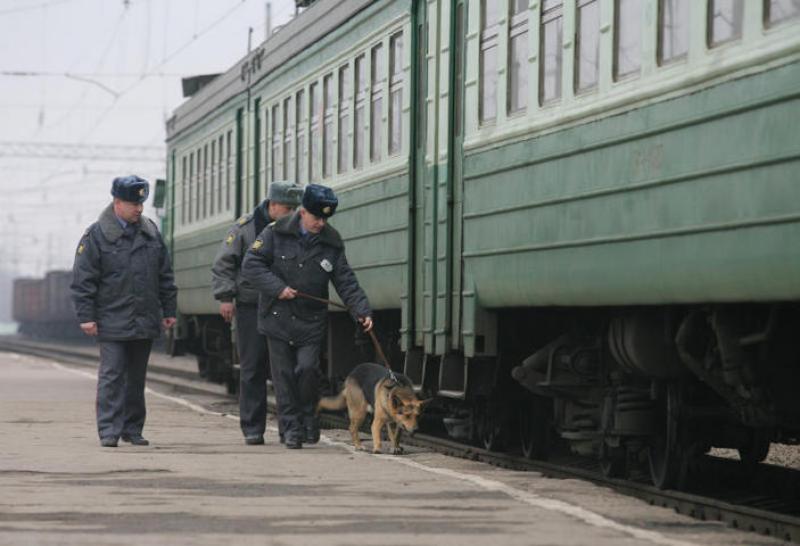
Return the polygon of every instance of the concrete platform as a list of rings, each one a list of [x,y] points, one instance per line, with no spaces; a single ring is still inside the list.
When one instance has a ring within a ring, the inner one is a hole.
[[[244,446],[236,418],[210,412],[193,402],[149,390],[147,397],[149,412],[145,435],[153,444],[149,447],[99,448],[94,422],[95,381],[92,374],[31,357],[0,352],[0,544],[132,544],[429,545],[553,545],[716,544],[768,545],[779,541],[725,528],[722,524],[696,521],[581,481],[547,479],[537,474],[511,471],[422,451],[399,457],[355,453],[345,442],[345,431],[326,434],[321,444],[290,452],[279,444],[273,428],[265,446]]]

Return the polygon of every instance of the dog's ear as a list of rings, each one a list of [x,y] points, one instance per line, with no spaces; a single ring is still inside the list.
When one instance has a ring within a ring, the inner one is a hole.
[[[429,399],[422,400],[418,400],[417,403],[417,408],[422,409],[431,402],[433,401],[433,398],[427,398]]]

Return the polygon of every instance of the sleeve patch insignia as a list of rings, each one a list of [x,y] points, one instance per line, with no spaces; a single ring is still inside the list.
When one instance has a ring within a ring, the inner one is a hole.
[[[256,250],[260,249],[263,245],[263,241],[259,240],[261,239],[256,239],[253,243],[251,247],[252,250]]]
[[[333,267],[330,261],[326,259],[323,259],[320,263],[320,265],[324,271],[328,273],[332,272],[333,268]]]
[[[82,242],[77,249],[77,254],[79,255],[83,253],[85,249],[85,246]]]
[[[229,234],[225,240],[226,245],[230,246],[234,240],[234,238],[235,238],[233,234]]]

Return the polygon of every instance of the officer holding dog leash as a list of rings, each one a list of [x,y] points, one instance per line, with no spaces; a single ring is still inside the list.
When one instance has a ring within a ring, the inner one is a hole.
[[[303,295],[327,299],[329,282],[333,283],[338,294],[366,331],[372,330],[371,310],[367,299],[346,259],[344,245],[339,233],[326,222],[336,211],[338,200],[331,188],[310,183],[303,194],[302,205],[298,211],[266,227],[253,242],[243,262],[241,276],[260,293],[258,329],[267,339],[279,414],[287,448],[300,449],[303,443],[316,443],[319,439],[319,427],[315,412],[319,394],[319,357],[327,322],[327,305]]]
[[[217,254],[212,269],[212,288],[215,299],[220,301],[220,315],[230,324],[235,314],[237,343],[240,360],[240,388],[239,397],[241,429],[248,445],[263,445],[266,425],[267,401],[266,385],[268,360],[266,338],[257,331],[257,310],[259,294],[241,277],[241,266],[246,253],[258,235],[270,223],[292,213],[302,200],[303,189],[298,185],[282,181],[275,181],[270,184],[266,200],[259,204],[252,213],[243,217],[230,229]]]

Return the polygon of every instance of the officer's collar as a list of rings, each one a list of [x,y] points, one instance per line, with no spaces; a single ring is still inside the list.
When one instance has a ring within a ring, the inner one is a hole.
[[[274,230],[279,233],[301,237],[300,214],[299,209],[295,212],[280,219],[275,222]],[[340,234],[332,227],[327,222],[318,236],[318,242],[337,248],[343,248],[343,243]]]
[[[102,212],[98,220],[100,228],[104,236],[109,242],[113,243],[123,235],[123,229],[118,220],[118,218],[114,212],[112,203]],[[154,225],[151,221],[144,216],[139,219],[140,231],[149,237],[153,239],[157,238]]]

